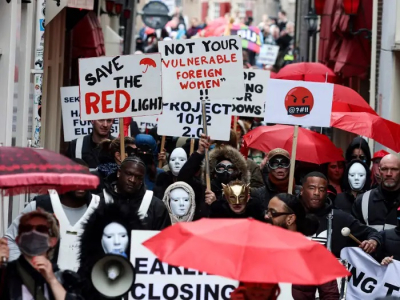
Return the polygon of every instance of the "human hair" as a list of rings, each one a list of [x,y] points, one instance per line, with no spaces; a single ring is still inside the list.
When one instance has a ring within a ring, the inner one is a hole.
[[[287,16],[287,15],[286,11],[282,10],[280,10],[280,13],[285,16]]]
[[[316,177],[324,179],[327,183],[328,181],[328,180],[326,176],[320,172],[316,171],[312,171],[314,172],[311,172],[304,176],[303,181],[302,180],[303,184],[307,181],[308,178],[312,177]]]
[[[114,158],[115,154],[115,153],[120,152],[120,138],[117,138],[113,140],[107,139],[103,141],[99,144],[100,149],[108,154]],[[125,146],[130,145],[134,145],[135,143],[135,139],[132,137],[125,137],[124,140]]]
[[[294,195],[289,194],[285,193],[281,193],[276,195],[279,200],[285,203],[285,206],[287,211],[296,215],[296,221],[297,231],[305,235],[306,236],[310,236],[316,233],[318,229],[319,225],[319,220],[315,216],[311,214],[307,214],[306,210],[300,200]]]
[[[135,163],[143,166],[146,171],[146,166],[144,162],[139,157],[135,156],[130,156],[126,158],[122,161],[122,162],[120,166],[121,170],[127,163]]]
[[[37,210],[22,215],[20,219],[18,230],[18,234],[19,236],[22,232],[20,231],[21,225],[27,224],[31,220],[35,218],[40,218],[45,219],[47,223],[49,228],[49,237],[52,238],[56,238],[58,241],[60,238],[59,223],[55,216],[55,215],[52,214],[47,212],[40,208],[35,209]],[[54,253],[54,249],[51,249],[48,253],[48,258],[52,260]]]
[[[279,284],[272,284],[265,283],[261,284],[257,284],[260,285],[262,289],[262,286],[269,286],[271,289],[271,293],[269,297],[268,296],[268,300],[277,300],[277,299],[281,292]],[[246,289],[247,287],[247,283],[243,282],[239,282],[239,288],[241,287]],[[244,300],[248,300],[245,290],[241,291],[242,296],[243,294]]]

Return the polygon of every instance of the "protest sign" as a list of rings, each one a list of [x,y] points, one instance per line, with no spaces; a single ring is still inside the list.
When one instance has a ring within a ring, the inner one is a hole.
[[[266,88],[268,81],[270,77],[270,72],[262,70],[254,70],[250,69],[248,70],[244,70],[245,92],[244,96],[235,98],[232,104],[232,115],[236,116],[249,117],[262,117],[264,114],[264,108],[266,96]]]
[[[163,113],[159,117],[158,125],[157,129],[158,135],[185,137],[192,138],[199,138],[203,132],[203,125],[202,104],[200,100],[196,102],[186,102],[164,103]],[[206,117],[208,134],[212,139],[228,141],[230,136],[231,112],[231,105],[228,100],[223,103],[219,102],[219,103],[208,101],[206,104]]]
[[[158,118],[160,117],[159,115],[155,115],[155,116],[134,117],[133,120],[137,123],[139,130],[143,133],[145,133],[149,130],[157,126]]]
[[[164,103],[173,103],[183,101],[188,101],[195,102],[199,100],[210,100],[214,102],[220,100],[243,96],[244,92],[244,83],[242,74],[243,70],[243,63],[241,41],[240,36],[229,36],[227,37],[218,37],[181,40],[162,41],[158,43],[162,59],[162,79],[163,99]]]
[[[210,275],[191,269],[180,267],[176,267],[160,262],[152,252],[141,244],[159,233],[159,231],[132,231],[130,259],[135,268],[136,274],[136,279],[128,299],[133,300],[145,299],[172,300],[184,299],[187,300],[226,300],[230,299],[230,294],[238,285],[238,281],[218,276]],[[281,293],[277,300],[292,300],[291,291],[291,284],[280,284]]]
[[[261,47],[260,52],[257,61],[259,64],[268,65],[275,65],[279,52],[279,46],[273,45],[269,45],[265,44]]]
[[[92,133],[93,128],[90,121],[81,121],[79,114],[79,86],[74,86],[72,87],[61,87],[60,89],[62,112],[63,123],[64,139],[65,142],[69,142],[73,140],[88,134]],[[118,136],[119,132],[119,120],[114,118],[114,123],[111,129],[111,134],[114,136]]]
[[[275,79],[269,79],[267,86],[267,92],[265,110],[265,122],[270,123],[288,124],[306,126],[330,127],[330,123],[332,107],[333,89],[333,84]]]
[[[131,55],[111,57],[100,57],[79,59],[80,95],[82,100],[80,108],[81,116],[81,120],[89,120],[138,116],[157,115],[161,113],[162,109],[161,82],[161,59],[160,54],[142,55]]]
[[[400,297],[400,286],[398,278],[400,278],[400,261],[395,260],[387,266],[382,266],[369,255],[365,253],[362,249],[355,247],[350,247],[342,249],[341,253],[341,258],[345,260],[349,263],[349,270],[352,274],[349,278],[347,287],[346,300],[365,299],[375,299],[391,295],[396,297]]]

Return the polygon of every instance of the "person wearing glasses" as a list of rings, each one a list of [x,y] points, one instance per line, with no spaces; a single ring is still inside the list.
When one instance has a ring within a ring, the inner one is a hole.
[[[364,138],[359,136],[359,137],[354,138],[353,140],[348,147],[346,151],[345,160],[346,158],[346,163],[350,163],[353,160],[358,159],[364,162],[368,167],[368,169],[371,165],[371,155],[368,143],[367,142]]]
[[[252,198],[256,198],[258,202],[262,202],[266,210],[270,200],[276,195],[280,193],[288,193],[289,178],[290,158],[289,152],[281,148],[277,148],[270,151],[267,156],[267,162],[265,167],[268,168],[268,176],[265,181],[265,186],[257,189],[252,190]],[[300,193],[300,186],[294,186],[292,192],[297,195]]]
[[[5,300],[32,299],[53,300],[73,300],[82,299],[77,291],[78,281],[71,281],[72,277],[63,272],[59,271],[56,265],[52,265],[51,259],[54,252],[54,248],[60,238],[57,222],[53,215],[39,209],[32,212],[25,214],[21,217],[18,229],[17,243],[21,251],[21,255],[18,259],[7,264],[7,266],[0,269],[0,278],[2,278],[0,289],[0,299]],[[69,275],[73,274],[69,271]]]
[[[364,193],[357,196],[356,200],[352,208],[352,213],[360,222],[376,229],[379,231],[383,230],[392,229],[397,226],[397,210],[400,205],[400,160],[396,155],[388,154],[381,159],[379,167],[381,182],[379,186]]]

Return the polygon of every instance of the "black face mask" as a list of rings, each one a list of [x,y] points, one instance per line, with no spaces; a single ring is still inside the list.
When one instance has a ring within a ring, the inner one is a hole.
[[[227,172],[222,172],[224,173],[216,173],[216,176],[219,182],[225,184],[227,184],[231,181],[235,179],[231,179],[232,175]]]
[[[145,166],[154,164],[154,158],[152,150],[148,145],[142,145],[135,150],[136,154],[139,158],[143,160],[143,162],[147,165]]]

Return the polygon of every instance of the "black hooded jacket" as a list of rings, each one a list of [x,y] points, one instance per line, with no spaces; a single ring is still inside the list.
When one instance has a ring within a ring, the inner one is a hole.
[[[381,237],[375,229],[362,224],[351,215],[341,210],[333,208],[331,201],[327,198],[325,205],[321,208],[312,212],[319,220],[320,224],[316,234],[312,236],[312,240],[317,241],[326,246],[327,242],[328,216],[331,210],[333,209],[332,229],[332,235],[331,242],[332,248],[331,250],[334,255],[339,258],[341,250],[346,247],[351,247],[358,246],[353,240],[348,237],[344,237],[341,233],[342,228],[347,227],[350,229],[352,234],[361,241],[372,239],[376,240],[381,245]]]
[[[361,148],[364,153],[366,157],[366,162],[365,162],[368,167],[369,168],[371,164],[371,155],[369,147],[367,142],[364,138],[360,137],[357,137],[353,139],[353,140],[347,148],[345,157],[347,163],[351,162],[353,158],[352,157],[353,150],[357,148]]]
[[[162,201],[158,197],[153,196],[145,218],[144,217],[143,224],[144,228],[148,230],[162,230],[167,227],[171,225],[170,217],[167,209]],[[112,196],[114,202],[130,204],[129,205],[131,213],[137,215],[137,214],[146,191],[145,185],[143,184],[139,191],[134,195],[126,196],[122,194],[116,192],[115,189],[117,178],[115,173],[106,178],[105,185],[105,189],[108,194]],[[101,203],[105,203],[104,197],[104,193],[100,193]]]
[[[382,231],[381,233],[383,242],[382,241],[382,246],[378,252],[377,257],[378,262],[381,262],[383,258],[393,256],[393,259],[398,260],[400,260],[400,227],[398,226],[395,228],[391,229]]]
[[[135,210],[132,210],[132,207],[126,203],[117,203],[106,204],[104,203],[95,210],[83,227],[83,233],[80,240],[80,253],[79,257],[80,265],[78,272],[82,281],[82,294],[86,300],[100,300],[107,299],[99,294],[95,289],[91,280],[91,271],[95,263],[101,259],[105,254],[101,242],[103,234],[104,228],[111,223],[115,222],[121,224],[127,230],[129,237],[129,242],[131,238],[130,233],[133,230],[142,230],[144,228]],[[129,258],[130,252],[130,241],[126,253]]]
[[[359,163],[365,168],[366,172],[366,180],[364,186],[361,190],[357,192],[357,195],[363,193],[368,190],[371,184],[371,174],[370,170],[365,163],[359,160],[352,160],[346,167],[343,175],[342,182],[343,192],[337,195],[335,201],[335,207],[344,211],[351,214],[353,205],[356,199],[353,194],[350,185],[348,178],[349,171],[351,167],[354,163]]]

